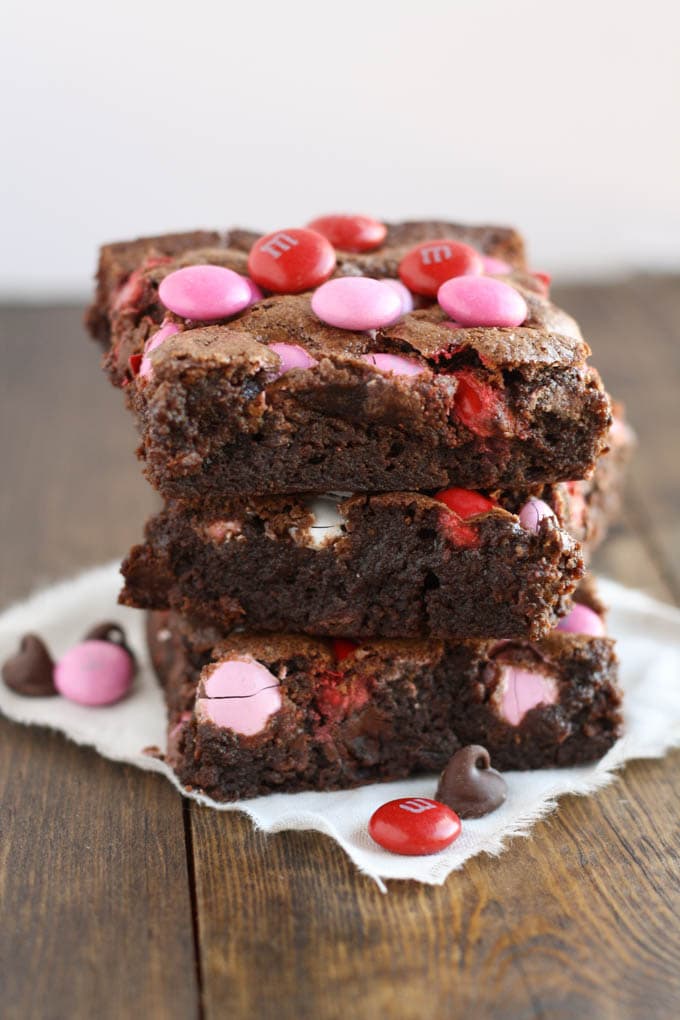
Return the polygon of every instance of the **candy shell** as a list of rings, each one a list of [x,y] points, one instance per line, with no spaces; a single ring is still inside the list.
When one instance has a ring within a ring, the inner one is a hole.
[[[384,240],[387,233],[387,228],[385,224],[371,217],[360,215],[347,215],[337,214],[318,218],[308,224],[308,228],[321,234],[328,239],[333,246],[345,252],[361,253],[372,250],[380,246]]]
[[[499,420],[508,415],[500,392],[477,377],[473,371],[461,370],[454,373],[456,381],[456,390],[454,396],[454,404],[455,418],[476,434],[484,437],[491,436],[497,430]]]
[[[174,322],[170,322],[161,326],[157,332],[147,341],[139,368],[139,377],[146,378],[152,374],[153,368],[149,355],[161,345],[166,340],[180,331],[178,326]]]
[[[402,302],[400,296],[391,288],[381,281],[366,277],[343,277],[328,281],[318,288],[312,296],[312,310],[321,321],[337,328],[360,331],[377,329],[394,323],[401,315]]]
[[[399,280],[390,278],[386,278],[381,281],[397,293],[401,301],[401,314],[404,315],[414,310],[414,300],[411,291]]]
[[[550,506],[542,500],[532,497],[521,509],[519,513],[519,520],[522,527],[531,532],[537,533],[539,529],[541,521],[548,518],[555,517],[554,512]]]
[[[409,250],[399,264],[398,271],[401,281],[414,293],[434,297],[442,284],[452,278],[470,274],[479,275],[483,270],[482,258],[473,248],[460,242],[444,238],[426,241]]]
[[[321,233],[307,229],[291,228],[269,234],[261,238],[253,245],[248,258],[248,269],[250,276],[258,285],[276,293],[299,293],[317,286],[329,277],[335,268],[336,260],[335,250],[331,244]]]
[[[263,292],[257,284],[247,276],[241,276],[248,288],[250,293],[249,303],[248,307],[264,298]]]
[[[354,654],[359,647],[359,645],[347,639],[337,638],[331,642],[334,655],[337,661],[341,662],[354,655]]]
[[[558,696],[558,686],[555,679],[538,672],[526,670],[518,667],[508,665],[502,667],[500,683],[494,698],[499,710],[499,714],[504,721],[513,726],[519,725],[528,711],[540,705],[550,705],[556,703]]]
[[[478,514],[485,513],[494,508],[496,504],[491,500],[479,493],[471,490],[453,487],[443,490],[434,495],[434,499],[442,502],[464,519]]]
[[[512,273],[512,267],[505,261],[492,256],[487,256],[481,255],[484,274],[490,275],[506,275]]]
[[[441,307],[451,318],[465,326],[504,327],[512,327],[521,325],[529,314],[526,302],[520,293],[507,283],[490,277],[465,276],[449,280],[442,284],[437,293],[437,299]]]
[[[54,672],[55,687],[60,694],[72,701],[89,706],[100,706],[112,704],[123,698],[130,691],[134,670],[134,663],[128,652],[118,644],[100,640],[86,640],[69,649],[56,664]]]
[[[605,624],[601,616],[592,609],[579,603],[575,603],[568,615],[559,620],[556,628],[560,631],[596,637],[604,636],[606,632]]]
[[[319,363],[300,346],[295,344],[281,343],[274,343],[269,345],[269,349],[275,352],[280,357],[280,364],[277,375],[277,378],[292,369],[307,369],[315,366]]]
[[[197,709],[218,727],[229,729],[244,736],[252,736],[262,731],[266,726],[270,717],[282,708],[282,699],[278,679],[265,666],[248,656],[237,659],[221,662],[204,670],[201,694],[197,701]]]
[[[246,308],[251,302],[251,289],[243,276],[227,268],[213,265],[192,265],[178,270],[170,274],[161,281],[158,292],[160,300],[166,308],[178,315],[194,321],[216,320],[229,317]]]
[[[370,353],[361,356],[363,360],[384,372],[389,372],[395,375],[410,376],[416,376],[421,374],[425,371],[425,367],[414,360],[405,358],[399,355],[395,355],[386,353]]]
[[[429,798],[412,797],[393,800],[384,804],[374,812],[369,822],[369,832],[373,840],[386,850],[402,855],[429,855],[443,850],[457,839],[462,829],[460,818],[447,806]]]

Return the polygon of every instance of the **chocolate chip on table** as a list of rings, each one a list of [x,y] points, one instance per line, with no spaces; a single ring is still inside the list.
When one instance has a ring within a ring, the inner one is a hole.
[[[490,756],[486,749],[478,745],[469,745],[456,752],[441,775],[434,799],[447,805],[463,819],[479,818],[488,814],[495,810],[505,801],[507,794],[507,784],[502,775],[490,766]]]
[[[51,696],[57,693],[54,683],[54,662],[45,644],[37,635],[29,633],[22,637],[18,652],[2,665],[2,678],[6,686],[18,694],[30,697],[42,697]]]
[[[85,641],[93,640],[106,641],[118,645],[126,651],[136,666],[136,658],[134,653],[127,643],[127,638],[124,629],[117,623],[113,621],[106,621],[92,627],[86,634],[83,639]]]

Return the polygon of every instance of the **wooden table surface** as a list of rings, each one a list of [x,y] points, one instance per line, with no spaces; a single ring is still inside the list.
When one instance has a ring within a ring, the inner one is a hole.
[[[386,896],[357,872],[336,845],[317,834],[258,835],[244,817],[201,808],[180,798],[164,778],[107,761],[52,734],[0,721],[0,1014],[6,1018],[297,1018],[531,1018],[651,1018],[680,1016],[680,754],[627,766],[619,781],[592,798],[565,798],[557,811],[498,858],[477,857],[439,888],[394,882]],[[141,523],[156,502],[133,457],[134,431],[120,399],[98,371],[98,352],[84,337],[76,307],[2,309],[0,432],[2,443],[0,604],[7,604],[50,580],[123,554],[141,532]],[[675,279],[654,277],[607,285],[562,287],[555,298],[579,319],[610,391],[625,401],[642,445],[630,476],[624,519],[597,560],[600,571],[670,601],[680,602],[680,554],[678,430],[680,390],[680,287]]]

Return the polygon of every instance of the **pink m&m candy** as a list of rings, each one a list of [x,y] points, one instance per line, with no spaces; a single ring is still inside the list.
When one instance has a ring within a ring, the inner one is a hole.
[[[55,666],[54,681],[57,691],[66,698],[83,705],[98,706],[113,704],[125,696],[131,688],[134,671],[134,662],[129,652],[119,644],[102,640],[85,640],[67,651]]]
[[[408,251],[399,264],[398,270],[401,280],[412,292],[427,296],[435,296],[443,283],[451,278],[469,274],[482,274],[482,260],[478,253],[471,247],[460,242],[447,239],[437,239],[423,242]]]
[[[384,240],[388,229],[385,224],[368,216],[356,215],[328,215],[314,220],[307,226],[312,230],[316,231],[326,237],[334,247],[346,252],[360,253],[372,250],[380,246]]]
[[[362,359],[380,370],[380,371],[389,372],[396,375],[413,376],[419,375],[426,371],[424,367],[412,359],[408,359],[401,356],[385,353],[373,353],[362,355]]]
[[[512,273],[512,267],[505,261],[492,256],[481,255],[483,272],[488,275],[506,275]]]
[[[517,290],[502,281],[487,277],[460,276],[449,280],[440,287],[437,293],[437,300],[446,313],[457,322],[465,326],[506,327],[518,326],[527,318],[528,310],[525,300]]]
[[[144,351],[139,370],[139,376],[145,378],[152,374],[153,369],[149,355],[161,345],[166,340],[180,331],[178,326],[172,322],[168,322],[160,327],[158,331],[147,341]]]
[[[276,293],[299,293],[319,285],[331,275],[336,264],[335,250],[327,238],[313,230],[292,228],[269,234],[259,239],[252,247],[248,259],[248,271],[253,280],[261,286]]]
[[[280,364],[277,377],[294,368],[305,369],[318,365],[318,361],[300,346],[295,344],[281,343],[274,343],[269,345],[269,349],[275,352],[280,357]]]
[[[263,299],[264,295],[259,286],[247,276],[242,276],[242,278],[246,284],[250,292],[249,306]]]
[[[207,677],[204,672],[197,708],[217,726],[230,729],[244,736],[250,736],[263,731],[270,717],[282,708],[282,699],[278,680],[265,666],[248,656],[239,659],[229,660],[207,668]]]
[[[539,529],[541,521],[554,516],[554,512],[550,506],[542,500],[532,497],[521,509],[518,516],[521,526],[525,529],[532,532],[537,533]]]
[[[380,281],[388,286],[398,294],[401,302],[401,314],[404,315],[412,311],[414,307],[414,303],[413,296],[409,289],[399,280],[389,278],[385,278]]]
[[[597,612],[586,606],[575,602],[569,614],[561,619],[556,626],[559,631],[597,637],[604,636],[606,632],[604,622]]]
[[[247,307],[251,302],[251,291],[249,285],[241,275],[227,268],[213,265],[197,265],[185,267],[174,272],[163,279],[159,287],[159,297],[164,306],[176,314],[188,319],[199,321],[215,320],[231,316]]]
[[[496,699],[501,717],[512,726],[518,726],[528,711],[541,705],[549,705],[557,702],[558,690],[556,679],[543,674],[508,665],[503,667]]]
[[[312,309],[319,319],[329,325],[344,329],[361,331],[380,328],[393,323],[400,317],[402,302],[398,294],[382,281],[364,277],[343,277],[331,280],[319,287],[312,296]]]
[[[369,832],[373,840],[386,850],[403,855],[426,855],[436,853],[453,843],[459,836],[462,828],[459,816],[444,804],[425,797],[412,797],[393,800],[384,804],[374,812],[369,822]]]

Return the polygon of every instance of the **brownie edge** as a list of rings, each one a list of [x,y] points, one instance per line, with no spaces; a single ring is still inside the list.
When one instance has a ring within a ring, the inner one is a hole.
[[[456,748],[473,742],[487,747],[496,768],[521,770],[570,765],[596,760],[605,754],[622,732],[621,695],[617,682],[617,662],[612,639],[555,632],[538,642],[442,641],[370,641],[357,646],[348,656],[334,655],[334,644],[309,638],[239,634],[224,638],[214,628],[195,628],[176,614],[159,611],[148,616],[148,637],[152,660],[164,689],[169,718],[167,759],[183,784],[224,802],[274,792],[344,789],[371,782],[399,779],[418,773],[441,771]],[[210,684],[227,677],[235,665],[270,679],[250,697],[225,696],[225,688],[210,690]],[[534,706],[520,713],[511,688],[529,675],[542,693]],[[254,727],[247,717],[250,706],[258,719]],[[256,706],[261,698],[268,699],[263,709]]]

